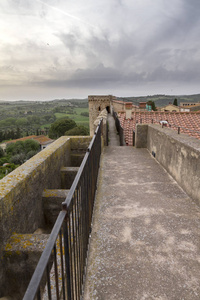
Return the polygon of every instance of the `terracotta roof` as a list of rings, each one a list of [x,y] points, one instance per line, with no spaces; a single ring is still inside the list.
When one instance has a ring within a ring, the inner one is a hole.
[[[177,131],[178,127],[181,127],[180,132],[187,134],[196,138],[200,140],[200,112],[144,112],[132,112],[132,119],[125,119],[125,112],[119,113],[118,116],[120,123],[124,130],[125,141],[127,145],[133,145],[133,132],[135,129],[137,123],[146,124],[160,124],[161,119],[169,121],[167,127]]]
[[[43,135],[38,136],[34,135],[30,135],[32,136],[29,136],[13,140],[7,141],[6,144],[13,143],[14,143],[18,141],[23,141],[31,139],[38,141],[41,144],[39,145],[44,144],[42,145],[47,144],[53,142],[53,140],[49,138],[48,137]]]

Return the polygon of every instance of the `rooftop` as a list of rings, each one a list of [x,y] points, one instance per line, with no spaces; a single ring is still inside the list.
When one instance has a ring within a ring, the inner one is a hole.
[[[174,130],[178,131],[178,127],[180,127],[180,132],[191,136],[195,138],[200,139],[200,112],[155,112],[153,111],[149,112],[145,111],[141,112],[132,112],[132,118],[127,120],[125,112],[118,113],[118,115],[121,125],[124,129],[124,133],[125,141],[127,145],[133,145],[133,132],[135,129],[137,123],[146,124],[160,124],[160,121],[169,121],[167,126]]]

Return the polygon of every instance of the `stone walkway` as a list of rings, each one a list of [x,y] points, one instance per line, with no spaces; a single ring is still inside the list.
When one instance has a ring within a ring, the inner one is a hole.
[[[115,122],[113,118],[110,114],[108,114],[108,118],[109,130],[109,146],[120,146],[119,138],[119,134],[118,136],[117,131],[115,126]]]
[[[195,300],[200,299],[200,209],[183,191],[177,184],[149,153],[146,149],[136,149],[132,147],[126,147],[115,146],[111,145],[105,148],[102,156],[97,195],[95,204],[93,224],[84,296],[84,300],[138,300],[148,299],[165,300],[169,299],[178,300],[182,299]],[[109,122],[110,134],[113,134],[112,127]]]

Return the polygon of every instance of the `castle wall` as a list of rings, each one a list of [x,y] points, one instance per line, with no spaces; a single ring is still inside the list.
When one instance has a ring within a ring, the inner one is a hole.
[[[98,96],[94,95],[96,96],[88,96],[89,109],[89,113],[90,131],[90,136],[93,136],[94,134],[94,123],[101,111],[108,107],[111,111],[111,102],[113,98],[113,96],[109,95],[104,95]]]
[[[4,252],[5,246],[8,240],[14,233],[25,234],[33,233],[36,229],[44,227],[44,219],[42,203],[42,194],[45,189],[59,189],[61,185],[61,173],[60,171],[63,166],[70,166],[71,160],[71,153],[78,149],[86,150],[91,139],[90,137],[71,137],[63,136],[50,145],[25,163],[9,174],[0,181],[0,297],[3,297],[3,292],[6,267],[4,257]]]
[[[194,199],[196,203],[200,206],[200,141],[192,137],[182,134],[177,134],[177,132],[165,127],[163,128],[158,125],[148,125],[144,125],[138,124],[136,131],[136,147],[141,148],[147,148],[152,153],[155,158],[166,170],[177,182],[190,197]]]
[[[121,112],[119,111],[124,111],[125,109],[125,103],[122,101],[113,100],[112,103],[113,108],[116,113]]]

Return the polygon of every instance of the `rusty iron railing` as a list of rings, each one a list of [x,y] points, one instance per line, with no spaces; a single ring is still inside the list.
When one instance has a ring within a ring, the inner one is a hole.
[[[92,216],[97,180],[101,151],[101,142],[102,120],[101,120],[96,130],[93,138],[88,148],[81,165],[66,199],[63,203],[63,209],[59,214],[56,222],[53,228],[46,246],[43,252],[30,282],[23,299],[24,300],[56,299],[69,300],[81,299],[83,291],[83,286],[86,268],[86,264],[88,248],[88,244],[91,231]]]

